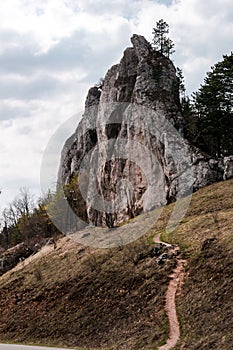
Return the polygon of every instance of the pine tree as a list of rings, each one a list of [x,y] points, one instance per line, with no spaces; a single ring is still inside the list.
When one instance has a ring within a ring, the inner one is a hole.
[[[210,72],[208,72],[203,84],[200,88],[193,96],[194,105],[198,118],[199,139],[202,141],[206,151],[211,155],[219,157],[225,155],[233,154],[233,73],[233,52],[229,55],[224,55],[223,60],[212,67]]]
[[[174,44],[172,40],[166,36],[169,32],[169,25],[162,19],[157,22],[156,21],[156,26],[157,27],[153,28],[152,34],[154,35],[152,43],[152,45],[155,49],[156,50],[168,57],[175,52],[174,48]]]

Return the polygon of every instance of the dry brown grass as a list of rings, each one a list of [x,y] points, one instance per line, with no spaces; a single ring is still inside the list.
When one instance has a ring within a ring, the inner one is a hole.
[[[154,348],[165,341],[168,335],[168,325],[164,309],[165,294],[169,280],[169,275],[175,264],[175,260],[170,260],[164,267],[159,267],[154,259],[148,257],[135,264],[135,259],[142,253],[146,254],[151,249],[152,237],[160,231],[167,242],[179,244],[182,249],[182,254],[188,258],[187,275],[182,294],[178,299],[178,312],[182,327],[182,335],[176,350],[212,349],[219,350],[233,349],[231,323],[232,298],[233,202],[233,179],[207,187],[194,194],[188,211],[179,228],[168,235],[165,230],[173,205],[166,207],[156,224],[146,235],[137,241],[121,248],[107,250],[93,249],[81,246],[67,238],[60,240],[56,250],[52,250],[17,271],[10,271],[0,278],[0,341],[30,342],[104,349],[126,349],[137,350]],[[214,237],[215,241],[203,246],[204,240]],[[143,222],[140,216],[136,219],[141,226]]]
[[[151,250],[151,245],[142,239],[120,249],[102,250],[84,248],[75,243],[64,238],[57,250],[52,251],[27,265],[23,269],[6,274],[0,281],[0,308],[1,312],[0,327],[1,331],[0,336],[1,341],[11,341],[31,343],[77,346],[94,348],[117,349],[149,349],[159,342],[165,341],[168,332],[166,317],[164,311],[164,298],[170,273],[175,263],[173,259],[163,267],[159,267],[156,263],[155,259],[145,258],[137,264],[134,263],[139,253],[146,253]]]
[[[183,252],[188,258],[187,277],[183,289],[183,293],[178,299],[178,311],[182,328],[182,335],[180,340],[175,348],[177,350],[207,350],[211,349],[218,350],[228,350],[233,348],[233,326],[232,322],[233,296],[233,188],[233,180],[214,184],[201,190],[193,195],[191,205],[185,218],[182,224],[177,230],[170,234],[163,231],[163,237],[170,242],[177,243],[183,248]],[[214,237],[215,240],[205,241]]]

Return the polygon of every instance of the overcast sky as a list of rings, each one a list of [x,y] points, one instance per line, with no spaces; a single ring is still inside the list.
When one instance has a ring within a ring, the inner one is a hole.
[[[21,187],[30,188],[32,193],[39,194],[40,182],[40,165],[43,152],[49,140],[57,128],[70,117],[83,110],[85,98],[89,87],[97,82],[111,65],[118,62],[124,49],[130,45],[130,38],[133,33],[142,34],[151,42],[152,36],[152,29],[157,21],[162,18],[170,24],[170,36],[176,45],[176,52],[173,56],[176,65],[183,69],[188,93],[197,90],[205,75],[212,65],[221,60],[223,54],[228,54],[232,51],[233,15],[233,0],[114,0],[8,0],[1,2],[0,15],[0,178],[0,187],[3,191],[0,197],[0,209],[13,198]]]

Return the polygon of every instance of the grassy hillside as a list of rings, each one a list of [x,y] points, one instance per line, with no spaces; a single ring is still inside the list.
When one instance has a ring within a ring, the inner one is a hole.
[[[201,190],[193,196],[192,203],[184,221],[178,230],[168,237],[164,233],[164,238],[166,238],[171,242],[176,242],[182,246],[188,259],[187,277],[183,289],[182,295],[178,298],[177,303],[178,311],[182,328],[182,336],[175,349],[204,350],[214,349],[217,350],[228,350],[233,348],[233,324],[232,320],[233,316],[233,208],[233,180],[218,183]]]
[[[150,252],[153,246],[152,237],[160,232],[166,241],[177,244],[181,247],[183,256],[188,260],[185,283],[177,300],[177,305],[181,328],[181,338],[175,349],[179,350],[210,349],[228,350],[233,348],[232,333],[232,286],[233,266],[232,262],[233,244],[233,180],[208,186],[194,194],[188,211],[179,228],[171,234],[166,234],[165,229],[172,205],[165,208],[155,227],[139,240],[121,248],[103,250],[84,247],[67,238],[61,239],[55,250],[51,247],[36,255],[28,264],[24,263],[0,277],[0,341],[29,342],[73,346],[95,349],[154,349],[165,342],[168,336],[168,321],[164,310],[165,296],[170,274],[176,263],[176,258],[169,259],[164,265],[160,266],[156,263],[156,257],[151,257]],[[137,217],[138,224],[143,224],[143,217]]]

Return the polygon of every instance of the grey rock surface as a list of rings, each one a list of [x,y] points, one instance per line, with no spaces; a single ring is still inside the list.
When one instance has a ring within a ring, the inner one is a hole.
[[[111,227],[135,216],[142,212],[149,211],[173,201],[195,190],[220,180],[230,178],[233,174],[232,159],[218,160],[210,157],[194,147],[182,138],[183,132],[183,119],[180,105],[178,83],[176,71],[172,61],[153,49],[143,36],[133,35],[131,41],[133,46],[126,49],[120,62],[109,69],[101,86],[92,87],[89,91],[86,99],[84,115],[74,134],[66,143],[62,153],[58,179],[58,183],[69,183],[74,175],[78,174],[83,181],[82,192],[85,198],[88,222],[95,225],[106,225]]]
[[[227,180],[233,177],[233,156],[227,156],[229,157],[224,157],[223,163],[224,165],[224,170],[223,179],[226,180]]]

